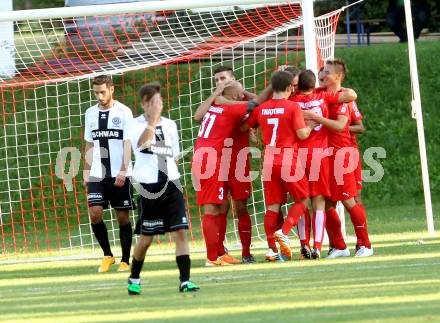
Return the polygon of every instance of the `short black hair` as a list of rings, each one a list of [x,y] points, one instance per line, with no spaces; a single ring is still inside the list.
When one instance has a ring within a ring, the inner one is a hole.
[[[288,66],[283,70],[286,71],[292,74],[294,77],[300,74],[301,73],[301,69],[297,68],[299,67],[293,66]]]
[[[160,93],[161,87],[160,83],[158,82],[152,82],[142,86],[139,90],[139,95],[142,101],[146,96],[147,102],[157,93]]]
[[[298,85],[298,90],[302,92],[306,92],[311,90],[315,88],[316,81],[316,77],[313,71],[311,70],[304,70],[299,74]]]
[[[293,77],[292,73],[284,71],[278,71],[272,74],[271,81],[272,88],[274,92],[284,92],[289,87],[287,86],[291,86],[294,77]]]
[[[233,74],[233,69],[231,67],[227,66],[219,66],[218,68],[214,70],[214,74],[220,73],[223,72],[230,72],[232,76]]]
[[[112,79],[110,75],[99,75],[94,78],[92,82],[92,86],[95,85],[101,85],[106,84],[106,85],[109,89],[113,84],[113,83]]]

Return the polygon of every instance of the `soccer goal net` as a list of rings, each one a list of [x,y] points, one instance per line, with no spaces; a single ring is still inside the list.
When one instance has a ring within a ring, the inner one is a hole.
[[[0,153],[0,250],[3,256],[24,253],[44,254],[48,252],[90,255],[102,253],[93,235],[87,213],[86,190],[82,183],[82,167],[84,156],[83,124],[85,110],[96,103],[91,84],[92,77],[102,74],[113,74],[116,99],[133,109],[134,116],[141,114],[137,90],[147,82],[158,81],[163,85],[165,115],[176,121],[179,128],[182,157],[179,163],[191,227],[190,235],[193,242],[201,240],[201,210],[197,207],[190,172],[192,149],[199,126],[193,119],[193,112],[214,90],[213,72],[220,64],[232,67],[236,76],[248,91],[259,92],[267,85],[271,74],[278,66],[287,64],[305,67],[303,25],[301,1],[285,1],[281,3],[242,1],[228,2],[229,6],[212,7],[213,0],[193,2],[163,1],[73,8],[27,11],[1,18],[0,23],[13,25],[13,43],[1,42],[2,51],[14,56],[15,68],[10,72],[0,71],[0,100],[1,104]],[[336,27],[340,12],[339,10],[314,19],[316,39],[311,40],[317,47],[318,66],[333,55]],[[265,240],[263,224],[264,205],[261,181],[259,176],[254,182],[249,207],[253,225],[253,242]],[[119,251],[118,226],[113,209],[104,214],[111,241]],[[228,218],[227,244],[233,245],[239,242],[233,208]],[[252,170],[260,169],[260,160],[252,159]],[[158,242],[168,246],[168,236],[163,236]]]

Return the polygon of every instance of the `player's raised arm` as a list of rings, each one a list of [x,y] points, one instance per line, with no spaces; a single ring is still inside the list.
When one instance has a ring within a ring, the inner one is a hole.
[[[292,92],[295,92],[298,82],[298,76],[301,71],[300,69],[294,66],[282,65],[281,65],[278,70],[281,71],[285,71],[291,73],[293,76],[292,86],[293,86]],[[268,85],[262,92],[253,99],[257,105],[262,103],[271,98],[272,94],[273,94],[273,90],[271,85]]]
[[[335,131],[340,132],[346,127],[348,121],[348,117],[346,115],[340,114],[339,114],[337,119],[336,120],[332,120],[324,117],[317,114],[312,111],[303,111],[305,119],[309,119],[314,121],[327,127]]]
[[[244,90],[243,93],[247,100],[251,100],[255,98],[256,98],[257,95],[254,93],[250,92],[246,90]]]
[[[356,100],[357,98],[357,94],[353,89],[347,88],[343,88],[340,93],[338,100],[338,103],[348,103]]]
[[[348,88],[341,88],[340,90],[335,92],[329,91],[324,93],[324,99],[328,104],[333,105],[343,103],[349,103],[355,101],[357,97],[357,93],[353,90]]]
[[[296,132],[296,134],[299,139],[303,140],[309,137],[312,129],[313,129],[312,125],[307,125],[304,119],[302,111],[300,107],[298,106],[294,114],[294,123],[293,125]]]
[[[229,85],[230,81],[235,81],[235,77],[233,73],[233,69],[227,66],[219,66],[214,72],[214,80],[216,85],[216,89],[213,94],[198,107],[194,115],[194,119],[198,122],[201,122],[206,113],[210,107],[214,104],[217,97],[222,95],[224,88]],[[216,103],[216,105],[225,103]]]
[[[218,84],[214,92],[199,106],[194,114],[194,118],[197,122],[201,122],[202,121],[204,116],[208,110],[214,103],[219,104],[223,104],[215,102],[218,97],[222,94],[224,89],[230,82],[230,81],[222,83]]]

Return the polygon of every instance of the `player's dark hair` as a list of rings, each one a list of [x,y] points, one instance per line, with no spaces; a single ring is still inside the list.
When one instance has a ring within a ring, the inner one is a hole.
[[[113,84],[113,83],[112,79],[110,75],[99,75],[94,78],[92,82],[92,86],[95,85],[101,85],[106,84],[106,85],[109,89]]]
[[[231,67],[227,66],[219,66],[218,68],[214,70],[214,75],[218,73],[225,72],[229,72],[232,76],[233,74],[233,69]]]
[[[293,66],[288,66],[283,70],[286,71],[292,74],[294,77],[300,74],[301,73],[301,69],[297,68],[299,67]]]
[[[316,81],[316,77],[312,70],[304,70],[299,74],[298,83],[298,90],[302,92],[307,92],[315,88]]]
[[[271,78],[271,82],[272,88],[274,92],[283,92],[288,88],[286,87],[291,86],[291,85],[293,81],[293,76],[290,72],[282,71],[278,71],[273,74]]]
[[[348,72],[346,65],[344,61],[340,59],[332,59],[334,60],[329,60],[325,62],[327,63],[325,64],[334,66],[337,73],[341,73],[342,75],[342,79],[344,79]]]
[[[161,86],[159,82],[153,82],[143,85],[139,90],[139,95],[142,101],[146,96],[147,103],[156,93],[160,93]]]

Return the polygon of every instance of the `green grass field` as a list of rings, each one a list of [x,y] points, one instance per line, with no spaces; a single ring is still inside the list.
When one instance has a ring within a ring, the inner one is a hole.
[[[205,268],[203,247],[199,242],[192,243],[192,278],[202,289],[198,294],[184,295],[177,292],[178,274],[172,253],[164,253],[159,249],[171,249],[172,245],[153,246],[144,266],[142,274],[144,292],[138,297],[128,297],[126,290],[127,273],[116,273],[117,265],[108,274],[97,274],[100,259],[27,262],[26,255],[16,263],[0,261],[0,296],[1,322],[100,322],[143,321],[164,322],[168,321],[195,322],[266,322],[273,320],[296,322],[433,322],[440,320],[440,238],[438,230],[434,237],[427,234],[423,206],[379,206],[368,209],[370,231],[375,252],[373,257],[365,259],[348,258],[335,260],[303,261],[296,260],[284,263],[264,263],[265,249],[254,248],[253,252],[259,263],[254,265],[240,265],[224,268]],[[298,240],[292,237],[295,259],[298,258]],[[347,218],[347,234],[353,236],[352,226]],[[434,213],[439,215],[440,203],[434,205]],[[239,251],[233,249],[232,254],[240,256]],[[351,237],[349,247],[353,249],[354,243]],[[54,255],[42,253],[42,257]],[[260,240],[253,241],[261,246]]]
[[[201,286],[201,292],[194,295],[180,295],[177,291],[177,272],[172,254],[150,256],[147,260],[143,270],[144,294],[136,298],[128,298],[126,291],[126,274],[115,273],[97,274],[99,259],[27,263],[25,258],[66,255],[70,252],[58,252],[59,247],[69,247],[68,235],[79,235],[77,223],[88,224],[84,188],[80,187],[81,175],[76,176],[77,192],[65,194],[61,181],[53,176],[54,161],[60,148],[72,145],[80,149],[82,144],[82,114],[92,101],[87,80],[76,83],[4,91],[2,125],[0,135],[5,144],[0,149],[0,177],[9,180],[0,182],[1,224],[2,243],[0,257],[0,321],[22,322],[43,321],[197,321],[266,322],[272,320],[293,322],[387,321],[391,322],[440,321],[440,239],[438,233],[432,237],[426,235],[426,229],[415,121],[410,118],[410,88],[406,46],[401,44],[386,45],[336,50],[337,55],[347,62],[351,72],[345,84],[356,89],[367,132],[359,138],[361,149],[379,145],[387,150],[387,159],[382,160],[386,175],[380,183],[365,183],[363,192],[375,254],[373,258],[291,262],[280,264],[263,263],[265,249],[253,250],[259,261],[257,265],[207,269],[203,267],[205,255],[201,250],[199,215],[189,177],[189,159],[182,164],[193,226],[193,280]],[[145,82],[159,80],[164,83],[164,98],[171,117],[179,120],[184,149],[191,145],[197,129],[191,121],[191,111],[195,110],[201,98],[209,95],[211,86],[210,69],[205,66],[198,76],[202,63],[195,62],[153,68],[115,76],[117,98],[131,107],[139,109],[135,91]],[[440,60],[440,42],[419,42],[417,46],[428,155],[434,204],[434,222],[440,223],[440,206],[438,198],[440,179],[437,121],[440,116],[436,96],[439,86]],[[261,193],[256,190],[251,213],[259,213],[259,229],[263,233],[261,213],[263,209]],[[254,65],[236,64],[237,76],[250,75]],[[261,91],[269,73],[259,72],[254,90]],[[89,226],[83,226],[82,243],[90,243]],[[271,61],[264,65],[255,65],[258,70],[271,69],[276,61]],[[166,243],[154,247],[154,252],[171,247]],[[352,237],[353,231],[347,216],[347,232]],[[23,258],[17,263],[6,262],[16,258]],[[79,240],[72,243],[78,248]]]
[[[263,249],[253,250],[260,263],[253,265],[240,265],[224,268],[203,268],[204,253],[192,253],[192,279],[200,285],[201,290],[198,294],[184,295],[177,292],[177,270],[172,255],[148,256],[142,273],[143,283],[143,294],[136,297],[128,297],[126,289],[127,273],[112,272],[105,274],[97,274],[98,260],[60,261],[32,263],[2,264],[0,279],[1,314],[0,321],[21,322],[96,322],[146,321],[161,322],[171,321],[194,322],[266,322],[270,321],[305,322],[432,322],[440,321],[440,238],[417,232],[372,235],[376,256],[364,259],[348,258],[338,260],[301,261],[297,260],[284,263],[263,263]]]

